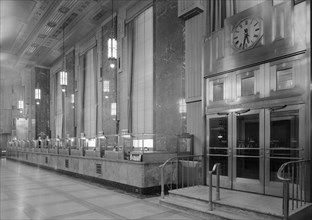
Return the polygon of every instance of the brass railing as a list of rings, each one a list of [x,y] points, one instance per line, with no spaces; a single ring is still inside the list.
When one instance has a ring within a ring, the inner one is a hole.
[[[210,171],[208,171],[209,177],[209,210],[211,211],[213,210],[212,195],[212,175],[215,171],[216,173],[216,200],[220,200],[220,163],[216,163],[215,165],[214,163],[213,169]]]
[[[296,161],[292,161],[282,164],[278,171],[277,175],[278,179],[283,182],[283,218],[286,220],[289,218],[289,213],[290,209],[294,210],[300,207],[306,203],[307,199],[307,187],[308,181],[307,177],[308,175],[307,171],[309,170],[308,167],[310,160],[300,160]],[[290,201],[291,203],[291,208],[290,205]]]
[[[159,166],[161,170],[161,198],[164,198],[165,192],[165,186],[169,190],[182,188],[199,185],[204,185],[203,174],[202,176],[203,168],[203,155],[189,155],[185,156],[179,156],[168,159],[166,162]],[[212,199],[212,174],[216,172],[216,200],[220,200],[220,163],[216,163],[218,164],[214,164],[212,171],[208,171],[209,177],[209,210],[213,210]]]
[[[203,155],[187,155],[183,156],[177,156],[169,159],[159,166],[161,170],[161,197],[164,198],[165,188],[165,183],[168,190],[176,189],[181,188],[198,185],[203,185],[199,183],[202,182],[201,177],[201,172],[203,161]],[[165,171],[166,175],[167,179],[165,179]]]

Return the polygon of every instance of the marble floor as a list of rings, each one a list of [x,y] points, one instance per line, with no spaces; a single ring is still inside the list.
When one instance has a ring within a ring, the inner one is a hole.
[[[84,220],[107,219],[173,219],[202,219],[183,212],[164,207],[158,204],[159,197],[146,197],[130,194],[113,188],[107,187],[91,182],[72,177],[55,172],[13,161],[1,157],[0,170],[0,220],[20,219],[24,220],[31,219],[43,219],[52,220],[63,219]]]

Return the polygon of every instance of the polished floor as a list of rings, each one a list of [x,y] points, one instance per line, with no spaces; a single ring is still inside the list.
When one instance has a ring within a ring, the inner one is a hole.
[[[31,219],[45,219],[49,220],[66,219],[81,219],[85,220],[106,219],[202,219],[182,212],[161,206],[158,204],[159,197],[142,197],[87,181],[65,175],[52,171],[1,158],[0,169],[0,216],[0,220],[20,219],[24,220]]]

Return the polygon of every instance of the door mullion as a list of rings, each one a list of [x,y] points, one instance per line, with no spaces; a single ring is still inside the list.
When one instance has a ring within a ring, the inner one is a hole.
[[[228,141],[229,139],[228,150],[228,162],[229,178],[231,185],[231,189],[233,189],[233,183],[234,179],[236,176],[236,161],[234,157],[232,156],[235,154],[234,150],[236,143],[235,141],[237,137],[236,129],[235,129],[237,124],[236,123],[236,116],[232,113],[231,112],[228,116],[229,124]]]

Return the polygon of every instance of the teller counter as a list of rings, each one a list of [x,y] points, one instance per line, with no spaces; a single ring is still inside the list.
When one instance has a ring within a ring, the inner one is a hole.
[[[106,151],[104,157],[99,157],[99,151],[86,151],[84,156],[82,156],[82,151],[72,149],[70,155],[68,154],[68,150],[62,149],[58,154],[54,152],[31,152],[21,149],[8,149],[7,158],[10,159],[50,169],[63,173],[90,180],[122,189],[128,191],[141,194],[152,194],[160,192],[160,171],[159,166],[169,158],[176,156],[176,153],[154,152],[142,153],[142,161],[126,160],[123,157],[123,152],[115,151]],[[168,178],[169,178],[170,173],[168,173]]]

